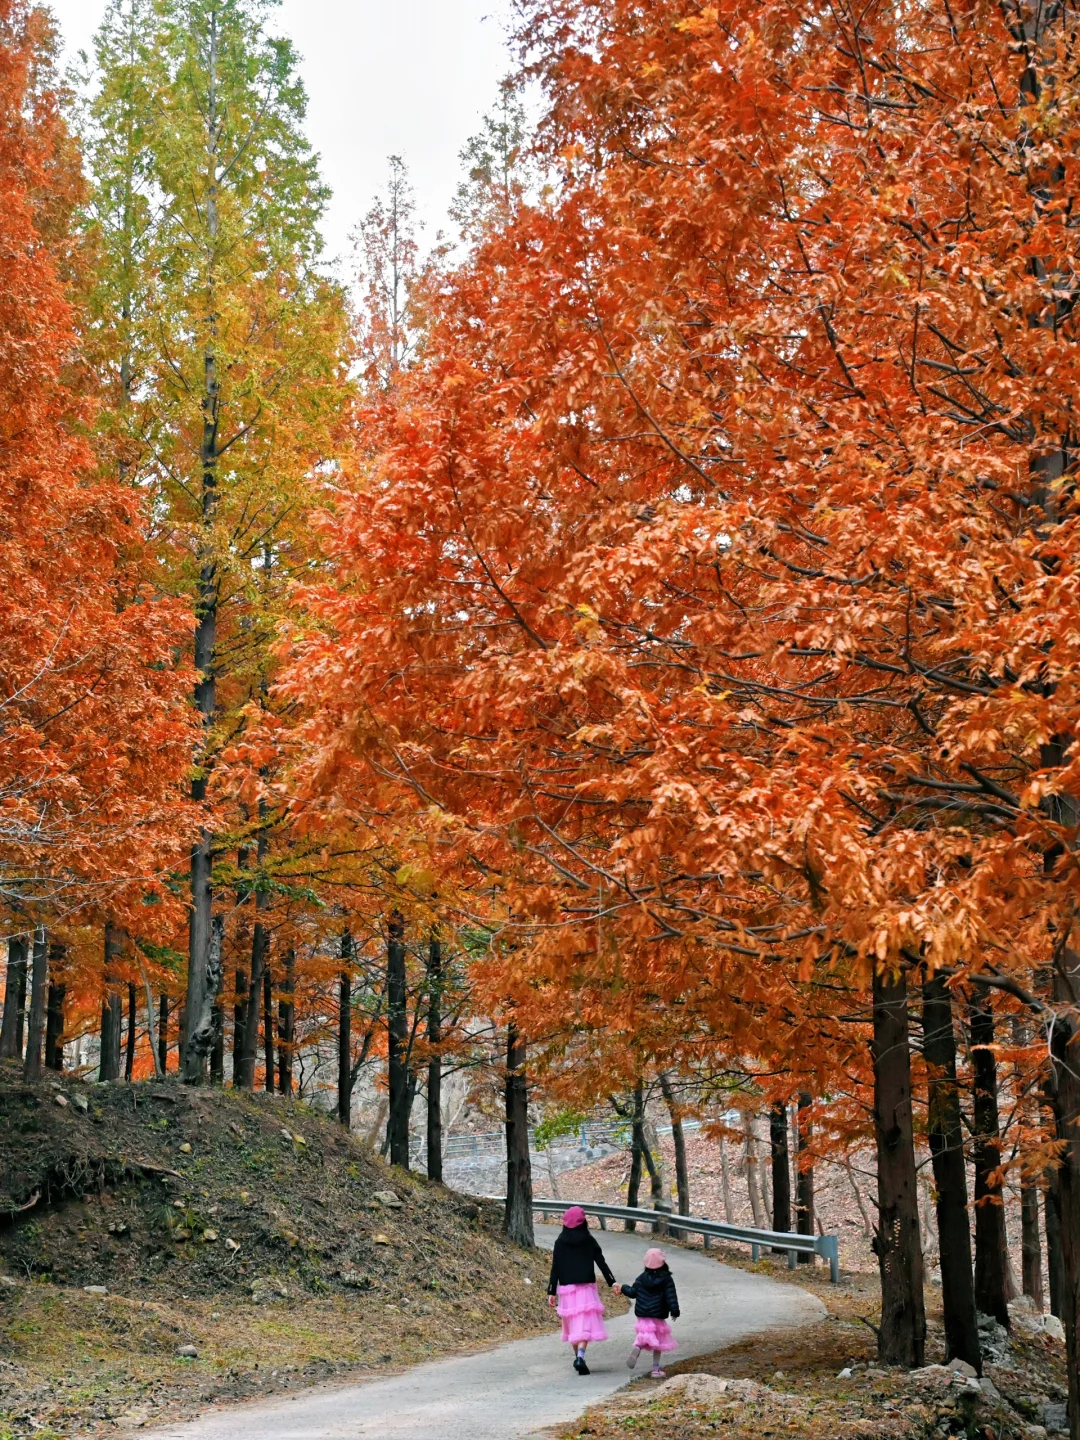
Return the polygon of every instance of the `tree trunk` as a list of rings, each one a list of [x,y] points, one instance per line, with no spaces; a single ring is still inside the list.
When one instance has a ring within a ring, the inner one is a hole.
[[[744,1167],[754,1228],[767,1229],[768,1221],[761,1194],[757,1150],[757,1139],[753,1125],[752,1117],[747,1117],[745,1124]]]
[[[682,1111],[675,1095],[667,1072],[661,1072],[660,1078],[661,1090],[671,1118],[675,1161],[677,1201],[679,1215],[690,1215],[690,1195],[686,1145],[682,1122]]]
[[[1080,1027],[1075,1019],[1077,1001],[1080,996],[1080,954],[1066,950],[1054,975],[1053,997],[1058,1006],[1051,1036],[1052,1079],[1051,1088],[1057,1139],[1062,1148],[1056,1186],[1061,1260],[1059,1283],[1060,1316],[1065,1330],[1065,1366],[1068,1377],[1068,1409],[1071,1440],[1080,1440]]]
[[[48,950],[47,936],[44,927],[38,926],[34,932],[32,952],[32,965],[28,1011],[27,1042],[23,1074],[27,1081],[40,1079],[42,1074],[42,1048],[44,1036],[47,982]]]
[[[403,917],[396,910],[390,917],[388,934],[387,961],[388,1072],[389,1106],[388,1134],[391,1165],[409,1169],[409,1082],[407,1062],[408,1029],[406,972]]]
[[[773,1206],[772,1211],[772,1229],[777,1232],[791,1232],[791,1194],[788,1131],[788,1113],[786,1104],[778,1103],[772,1106],[770,1112],[770,1140]],[[780,1254],[785,1253],[777,1249],[774,1253]]]
[[[643,1166],[643,1156],[645,1145],[643,1132],[644,1100],[643,1086],[639,1084],[634,1090],[631,1123],[631,1163],[627,1191],[627,1207],[638,1208],[640,1204],[640,1184]],[[627,1220],[625,1229],[630,1233],[636,1233],[636,1220]]]
[[[812,1134],[812,1097],[807,1091],[799,1092],[796,1117],[797,1133],[796,1193],[796,1233],[811,1236],[815,1234],[815,1202],[813,1165],[810,1156],[810,1142]],[[799,1254],[799,1263],[811,1263],[814,1256]]]
[[[506,1059],[505,1104],[507,1179],[505,1217],[505,1228],[508,1239],[513,1243],[530,1248],[534,1246],[533,1213],[533,1191],[528,1126],[528,1098],[526,1072],[526,1044],[511,1023],[508,1031]]]
[[[912,1369],[924,1365],[926,1330],[923,1263],[919,1222],[911,1089],[907,984],[905,975],[880,974],[875,970],[873,981],[873,1015],[874,1123],[877,1155],[879,1223],[875,1240],[881,1282],[882,1306],[877,1355],[882,1362]]]
[[[427,1173],[430,1180],[441,1183],[443,1179],[442,1136],[442,1061],[437,1048],[441,1042],[442,960],[441,942],[433,932],[429,942],[427,1039],[431,1048],[428,1066],[427,1093]]]
[[[265,1073],[264,1088],[268,1093],[273,1094],[275,1087],[275,1068],[273,998],[273,979],[270,964],[264,964],[263,975],[263,1016],[264,1062]]]
[[[22,1059],[22,1036],[27,974],[28,943],[25,936],[14,936],[8,940],[4,1011],[2,1025],[0,1029],[0,1059]]]
[[[200,1009],[196,1015],[186,1014],[186,1034],[183,1071],[186,1083],[202,1083],[205,1077],[209,1055],[214,1041],[216,1003],[222,976],[222,956],[224,937],[224,918],[220,915],[213,915],[211,922],[205,974],[199,987]]]
[[[242,1088],[242,1080],[244,1072],[244,1054],[249,984],[249,978],[246,966],[238,965],[235,971],[235,998],[233,1014],[232,1080],[234,1088]]]
[[[1021,1185],[1022,1273],[1023,1294],[1032,1300],[1037,1313],[1042,1314],[1044,1307],[1044,1295],[1042,1265],[1042,1251],[1039,1218],[1039,1188],[1026,1176]]]
[[[352,1090],[353,1086],[351,1028],[352,1011],[351,998],[351,967],[353,960],[352,934],[346,929],[341,938],[340,955],[342,963],[339,980],[338,1033],[338,1119],[347,1129],[351,1129]]]
[[[62,947],[57,946],[52,948],[50,959],[50,978],[47,1003],[45,1047],[45,1068],[62,1073],[64,1066],[64,1043],[66,984],[58,978],[59,966],[58,962],[63,953]]]
[[[224,985],[224,963],[221,969],[213,1012],[213,1023],[214,1031],[209,1063],[209,1078],[212,1085],[223,1086],[225,1075],[225,1013],[222,997]]]
[[[977,1311],[994,1317],[1004,1327],[1010,1324],[1007,1300],[1005,1214],[1000,1180],[994,1177],[1001,1165],[1001,1145],[998,1105],[997,1063],[994,1051],[994,1017],[987,1000],[981,997],[970,1002],[969,1016],[973,1085],[973,1141],[975,1228],[975,1298]]]
[[[128,1016],[125,1059],[125,1079],[129,1084],[133,1079],[137,1036],[136,1032],[137,1022],[137,996],[136,985],[132,982],[128,982]]]
[[[283,990],[279,997],[278,1014],[279,1035],[278,1054],[278,1090],[281,1095],[291,1096],[293,1092],[293,1069],[295,952],[291,949],[285,952]]]
[[[1032,1300],[1037,1313],[1042,1314],[1044,1303],[1042,1268],[1042,1252],[1039,1222],[1039,1194],[1036,1175],[1032,1171],[1028,1162],[1028,1139],[1038,1128],[1037,1100],[1025,1087],[1025,1080],[1021,1066],[1017,1065],[1014,1070],[1018,1117],[1020,1122],[1020,1184],[1022,1293]],[[1012,1025],[1014,1046],[1021,1048],[1030,1044],[1030,1035],[1023,1019],[1014,1015]]]
[[[160,997],[158,1035],[157,1039],[159,1063],[162,1075],[168,1074],[169,1022],[169,999],[167,993],[162,991]]]
[[[104,976],[105,996],[102,1009],[101,1025],[99,1077],[102,1082],[119,1080],[122,1025],[122,1003],[115,974],[122,946],[122,932],[110,922],[105,925],[104,946]]]
[[[269,905],[270,894],[260,882],[267,851],[266,835],[260,832],[257,848],[257,869],[255,903],[256,917],[252,934],[250,978],[245,1007],[243,1047],[242,1051],[239,1083],[242,1088],[253,1090],[259,1049],[260,1018],[265,969],[268,963],[269,933],[261,918]]]
[[[730,1224],[734,1223],[733,1217],[734,1211],[731,1183],[730,1164],[725,1141],[721,1136],[720,1143],[720,1149],[722,1196],[724,1209],[725,1223]]]
[[[966,1169],[963,1144],[963,1124],[957,1080],[955,1038],[951,992],[943,976],[936,975],[923,985],[923,1052],[928,1074],[928,1137],[934,1177],[947,1359],[961,1359],[981,1373],[981,1356],[978,1333],[972,1264]]]

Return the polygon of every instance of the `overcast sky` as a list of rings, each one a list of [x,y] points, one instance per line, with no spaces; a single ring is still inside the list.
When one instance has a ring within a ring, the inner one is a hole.
[[[309,99],[308,134],[322,161],[323,173],[334,193],[325,229],[328,251],[333,255],[345,254],[348,234],[382,183],[389,154],[401,154],[411,170],[428,243],[442,224],[458,178],[457,154],[497,99],[499,82],[510,66],[504,37],[508,0],[284,0],[272,21],[275,31],[289,35],[299,51]],[[60,23],[68,56],[89,45],[107,0],[48,0]]]

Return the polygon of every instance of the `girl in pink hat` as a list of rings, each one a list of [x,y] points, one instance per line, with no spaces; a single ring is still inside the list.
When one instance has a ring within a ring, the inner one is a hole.
[[[615,1286],[615,1279],[593,1234],[589,1231],[584,1210],[579,1206],[571,1206],[563,1215],[563,1229],[555,1241],[548,1289],[549,1305],[557,1307],[562,1323],[562,1339],[574,1348],[574,1370],[582,1377],[591,1373],[584,1357],[589,1341],[602,1341],[608,1338],[603,1322],[604,1306],[599,1296],[594,1267],[598,1266],[610,1288]]]
[[[626,1363],[631,1370],[635,1367],[642,1350],[650,1349],[653,1356],[652,1377],[666,1378],[660,1362],[662,1353],[678,1349],[667,1318],[678,1319],[680,1312],[675,1284],[664,1254],[659,1248],[650,1248],[645,1255],[643,1272],[632,1284],[621,1286],[621,1294],[635,1300],[635,1344]]]

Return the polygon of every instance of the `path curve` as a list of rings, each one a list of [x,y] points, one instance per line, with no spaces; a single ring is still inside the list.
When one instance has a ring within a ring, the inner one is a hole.
[[[492,1350],[417,1365],[396,1376],[359,1383],[322,1387],[283,1398],[214,1409],[198,1419],[141,1432],[161,1440],[368,1440],[520,1440],[546,1427],[572,1422],[591,1404],[625,1385],[629,1377],[625,1362],[633,1336],[633,1315],[608,1319],[609,1342],[589,1348],[590,1377],[578,1377],[571,1368],[569,1348],[558,1342],[556,1330],[541,1337],[508,1343]],[[804,1325],[824,1316],[823,1302],[797,1287],[719,1264],[700,1251],[673,1248],[672,1263],[683,1316],[674,1326],[681,1359],[711,1352],[760,1330]],[[598,1235],[616,1277],[629,1281],[638,1273],[650,1238],[620,1233]],[[537,1244],[550,1248],[558,1229],[538,1226]]]

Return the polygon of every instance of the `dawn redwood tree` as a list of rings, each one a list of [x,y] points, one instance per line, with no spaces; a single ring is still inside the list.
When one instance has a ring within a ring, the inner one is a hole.
[[[306,102],[290,45],[267,34],[269,0],[114,0],[98,38],[96,87],[82,118],[91,178],[91,227],[103,260],[91,304],[103,366],[112,381],[108,438],[129,483],[152,495],[161,530],[162,587],[186,597],[193,610],[194,701],[204,732],[190,796],[201,818],[200,835],[190,852],[189,956],[184,1045],[184,1079],[198,1084],[206,1056],[190,1041],[205,1009],[213,926],[214,866],[224,832],[240,818],[211,786],[224,746],[242,724],[243,708],[263,692],[273,636],[295,567],[304,566],[307,541],[303,520],[317,467],[331,452],[330,432],[344,403],[344,308],[340,291],[320,272],[318,223],[327,197],[302,129]],[[261,991],[252,991],[245,1032],[258,1023]],[[230,796],[245,783],[234,775],[220,789]]]

